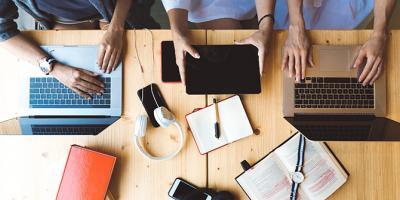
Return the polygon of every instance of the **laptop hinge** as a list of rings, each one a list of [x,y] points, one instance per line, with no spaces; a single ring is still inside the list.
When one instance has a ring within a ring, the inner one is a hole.
[[[296,113],[293,117],[297,120],[306,120],[325,121],[329,121],[333,120],[338,121],[354,121],[367,120],[371,120],[375,118],[375,115],[373,114],[344,114],[319,114],[301,113]]]

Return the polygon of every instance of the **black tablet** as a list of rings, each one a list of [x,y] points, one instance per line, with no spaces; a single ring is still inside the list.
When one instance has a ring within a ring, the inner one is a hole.
[[[162,81],[168,83],[180,83],[181,79],[178,66],[176,64],[175,53],[173,41],[162,41],[161,44],[161,64],[162,62],[161,71],[162,69],[161,75]]]
[[[193,47],[198,50],[201,59],[196,59],[186,53],[186,68],[185,72],[186,76],[186,90],[187,94],[257,94],[261,92],[260,76],[259,67],[258,49],[251,45],[194,45]]]

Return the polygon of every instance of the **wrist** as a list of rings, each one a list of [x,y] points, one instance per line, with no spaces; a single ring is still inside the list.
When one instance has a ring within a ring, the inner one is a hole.
[[[174,39],[175,40],[182,40],[187,41],[188,30],[185,31],[173,29],[172,32],[172,36]]]
[[[61,68],[62,70],[63,65],[59,63],[55,63],[53,66],[53,68],[51,72],[50,71],[49,75],[56,77],[60,74]]]
[[[125,29],[123,25],[116,25],[111,23],[108,28],[107,31],[109,31],[115,33],[122,33],[126,30]]]
[[[297,34],[301,34],[305,33],[305,29],[304,25],[298,24],[289,24],[288,31],[290,33],[295,32]]]
[[[304,20],[301,16],[299,17],[295,17],[290,19],[289,28],[292,27],[299,27],[297,28],[301,29],[305,30],[305,24]]]
[[[273,23],[274,23],[272,18],[268,17],[264,18],[260,23],[259,26],[259,30],[263,32],[268,33],[272,31],[273,27]]]
[[[387,39],[388,31],[384,29],[380,29],[382,30],[374,30],[371,35],[371,38],[377,38],[385,40]]]

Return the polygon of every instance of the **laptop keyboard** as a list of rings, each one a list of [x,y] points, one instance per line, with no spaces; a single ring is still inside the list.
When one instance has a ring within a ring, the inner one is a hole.
[[[111,100],[111,78],[109,77],[101,78],[101,79],[105,85],[105,91],[103,95],[91,95],[93,99],[88,100],[80,96],[53,77],[30,77],[30,91],[29,102],[30,108],[110,108]]]
[[[95,135],[103,131],[108,126],[100,125],[33,125],[31,126],[32,130],[33,135]]]
[[[374,108],[374,87],[369,85],[365,86],[358,82],[357,78],[346,78],[324,77],[305,77],[307,78],[300,83],[295,83],[295,108]]]

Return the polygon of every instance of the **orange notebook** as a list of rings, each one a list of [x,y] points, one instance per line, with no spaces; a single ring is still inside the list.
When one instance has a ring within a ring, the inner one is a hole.
[[[114,166],[116,161],[116,157],[97,152],[86,148],[75,145],[72,145],[71,147],[57,195],[57,200],[75,200],[79,199],[86,200],[104,200],[106,196],[107,190],[111,177]]]

